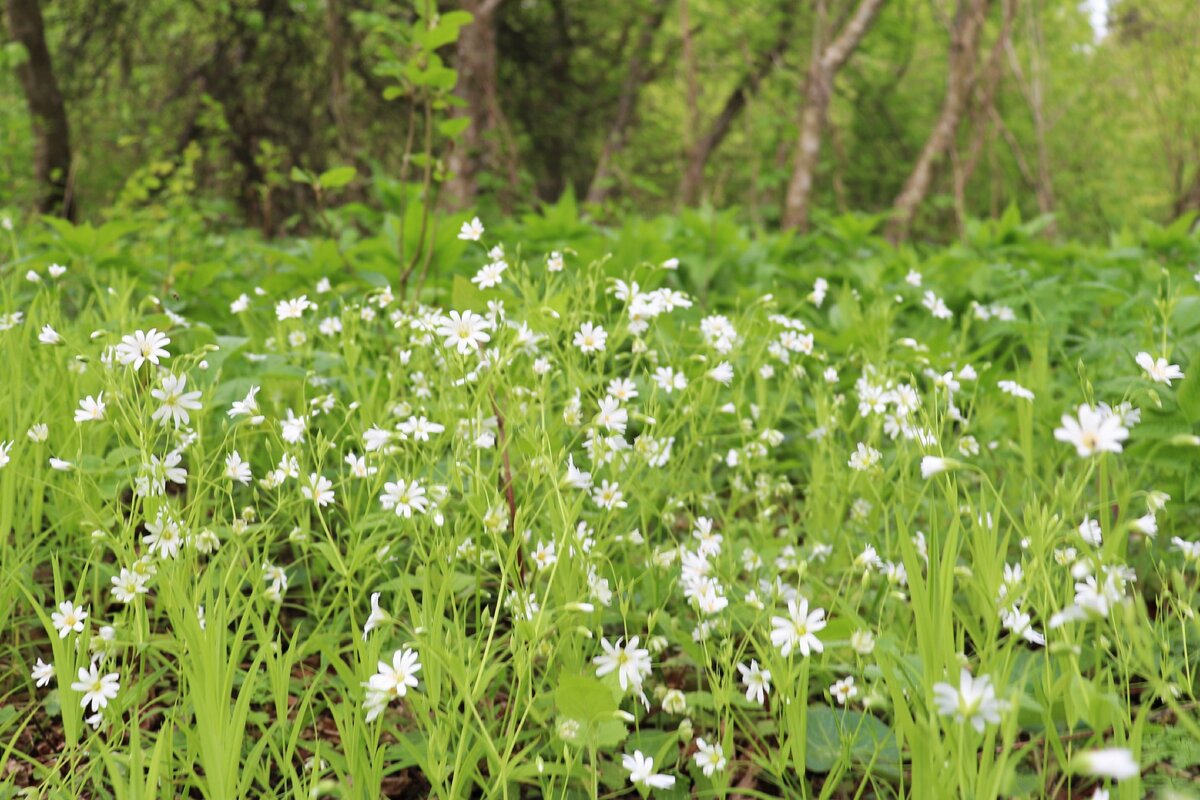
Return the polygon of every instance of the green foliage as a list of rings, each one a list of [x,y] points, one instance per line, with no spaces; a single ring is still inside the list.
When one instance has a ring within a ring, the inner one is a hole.
[[[197,4],[158,0],[95,9],[88,0],[42,3],[49,48],[72,128],[71,196],[92,221],[111,207],[173,215],[163,196],[183,191],[209,224],[225,229],[244,222],[272,235],[329,231],[329,198],[310,191],[317,176],[353,165],[356,177],[336,172],[338,200],[372,203],[361,183],[390,176],[423,184],[428,207],[452,169],[468,172],[479,193],[439,198],[445,206],[528,211],[571,192],[582,198],[596,174],[601,153],[611,142],[610,198],[592,213],[617,222],[624,213],[657,214],[677,211],[689,155],[706,136],[723,132],[702,171],[701,201],[760,228],[777,224],[797,145],[796,121],[813,46],[855,10],[842,0],[823,10],[791,0],[599,3],[583,0],[502,3],[476,20],[479,3],[363,0],[302,3],[250,0]],[[932,188],[915,226],[919,237],[944,241],[1011,234],[969,222],[1015,209],[1042,234],[1100,242],[1149,218],[1186,235],[1200,206],[1200,72],[1195,44],[1199,22],[1191,0],[1123,0],[1109,5],[1103,37],[1074,0],[1018,6],[990,112],[977,85],[950,154],[935,162]],[[838,76],[814,186],[814,216],[824,224],[852,209],[872,217],[887,214],[933,128],[947,81],[948,26],[956,9],[902,0],[888,3]],[[25,218],[40,189],[34,177],[36,135],[17,73],[27,54],[11,41],[0,50],[0,170],[10,216]],[[1001,25],[1002,3],[988,3],[977,73],[982,77]],[[457,73],[457,43],[482,29],[471,48],[495,47],[463,80]],[[630,94],[631,68],[641,64],[645,80]],[[663,20],[646,40],[640,35],[661,9]]]
[[[1198,388],[1192,354],[1200,344],[1200,292],[1192,275],[1200,240],[1183,225],[1130,227],[1106,247],[1049,244],[1014,208],[945,249],[893,248],[878,239],[878,216],[831,217],[807,237],[764,234],[728,211],[703,210],[597,227],[572,198],[488,227],[483,244],[457,238],[463,221],[423,211],[419,186],[363,176],[353,167],[298,173],[307,190],[345,191],[359,183],[376,202],[328,207],[325,235],[268,241],[247,230],[216,235],[170,186],[195,174],[185,163],[163,171],[161,186],[103,222],[16,225],[0,266],[0,354],[10,370],[0,414],[0,664],[0,753],[8,765],[0,790],[127,799],[191,793],[207,798],[426,795],[637,796],[621,757],[639,752],[677,783],[657,796],[1086,796],[1109,783],[1078,772],[1088,750],[1127,748],[1142,774],[1111,785],[1114,797],[1187,788],[1196,765],[1196,572]],[[1121,452],[1083,459],[1053,433],[1082,402],[1116,407],[1130,432]],[[827,612],[819,652],[783,654],[771,636],[794,593]],[[979,728],[939,708],[938,692],[958,689],[962,667],[994,687],[998,717]],[[711,613],[686,592],[680,557],[695,565],[704,518],[722,539],[705,561],[727,606]],[[93,660],[121,681],[93,731],[73,681]],[[486,352],[446,345],[441,310],[493,315]],[[1107,609],[1059,626],[1050,620],[1086,596],[1076,584],[1130,570]],[[159,366],[113,364],[111,346],[153,326],[172,339]],[[153,418],[165,375],[185,375],[198,405],[178,428]],[[865,384],[914,390],[908,421],[858,411]],[[633,381],[621,451],[595,412],[617,378]],[[419,480],[432,507],[405,518],[380,501],[396,479]],[[409,649],[422,668],[372,716],[371,692]],[[431,269],[402,299],[396,292],[428,213]],[[569,461],[624,492],[611,509],[564,478]],[[1182,366],[1184,379],[1157,383],[1133,360],[1143,350]],[[124,604],[111,592],[123,569],[148,570],[147,593]],[[51,615],[66,600],[90,610],[81,631],[61,635]],[[639,323],[634,307],[660,292],[692,302]],[[741,670],[753,660],[772,676],[762,704],[747,697]],[[1015,602],[1047,643],[1036,647],[1000,617]],[[585,321],[606,326],[606,349],[583,354],[574,339]],[[175,555],[149,538],[166,514],[180,526]],[[483,287],[477,270],[504,250],[500,285]],[[72,420],[87,396],[105,399],[102,420]],[[848,465],[860,443],[881,453],[863,472]],[[39,658],[54,663],[55,678],[38,688],[31,671]],[[254,478],[244,485],[228,471],[235,450]],[[726,763],[705,775],[699,739]],[[922,458],[947,457],[946,471],[922,477]],[[1080,535],[1084,517],[1099,521],[1100,545]],[[726,351],[710,332],[724,323],[737,333]],[[633,672],[601,666],[622,647]],[[1000,390],[1007,379],[1033,392],[1032,402]],[[933,317],[927,291],[944,301],[952,318]],[[681,389],[655,373],[666,366],[687,376]],[[256,411],[230,417],[254,386]],[[722,360],[733,367],[728,386],[709,373]],[[834,682],[856,679],[844,707]],[[302,294],[318,308],[288,312]],[[62,342],[38,343],[45,324]],[[322,477],[333,497],[316,503]]]

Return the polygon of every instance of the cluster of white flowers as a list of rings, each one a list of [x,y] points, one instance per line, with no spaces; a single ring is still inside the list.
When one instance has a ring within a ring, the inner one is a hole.
[[[488,626],[546,638],[568,628],[583,635],[572,669],[608,686],[630,706],[683,715],[690,702],[673,672],[694,667],[697,652],[734,654],[722,667],[760,713],[793,700],[778,682],[798,669],[820,670],[828,701],[837,707],[881,708],[880,671],[864,665],[895,642],[883,636],[891,610],[928,591],[932,559],[946,581],[969,575],[984,585],[985,629],[1006,645],[1046,654],[1072,623],[1107,622],[1116,609],[1130,606],[1138,577],[1113,540],[1163,544],[1171,531],[1162,492],[1139,492],[1116,513],[1076,495],[1068,515],[1029,510],[1023,523],[998,510],[989,476],[1023,447],[996,417],[1006,412],[1028,423],[1054,394],[1034,369],[991,363],[985,355],[897,336],[891,361],[871,348],[838,354],[819,319],[845,296],[817,279],[800,318],[780,313],[769,295],[740,312],[711,313],[679,287],[678,262],[615,281],[589,305],[533,304],[515,311],[498,298],[532,269],[563,272],[563,250],[532,267],[493,244],[471,282],[491,300],[455,310],[404,302],[388,287],[338,293],[327,279],[285,298],[260,290],[239,295],[229,310],[272,331],[232,354],[199,344],[183,318],[121,336],[101,330],[77,361],[104,365],[75,381],[61,415],[0,440],[0,469],[50,466],[66,474],[37,479],[84,487],[107,464],[118,497],[86,514],[111,556],[99,566],[106,599],[89,598],[97,616],[115,615],[106,632],[157,611],[156,594],[188,569],[249,569],[247,594],[275,614],[327,574],[344,581],[355,607],[342,609],[372,654],[351,665],[366,722],[378,720],[396,701],[419,703],[429,688],[417,679],[433,642],[395,595],[413,593],[406,571],[452,564],[452,594],[473,587]],[[1034,430],[1068,474],[1122,456],[1141,418],[1134,393],[1114,405],[1073,397],[1057,428],[1042,417]],[[981,734],[1010,714],[1016,689],[1002,668],[964,657],[961,664],[925,665],[959,680],[907,687],[910,701]],[[102,633],[72,686],[96,726],[131,674],[111,666],[121,643]],[[978,576],[944,544],[947,523],[991,547],[1012,529],[1017,559]],[[897,285],[920,329],[944,337],[955,311],[913,270]],[[695,769],[709,779],[727,768],[730,738],[714,727],[688,739]],[[639,789],[669,789],[677,780],[638,749],[620,760]],[[63,599],[48,619],[62,641],[95,624],[88,608]],[[1144,388],[1185,379],[1181,366],[1143,351],[1134,358]],[[56,320],[38,329],[38,358],[58,358],[81,338]],[[1017,314],[1003,303],[959,305],[965,326],[1008,324]],[[1169,553],[1192,571],[1200,570],[1200,543],[1174,534]],[[969,488],[937,515],[924,510],[939,488],[959,493],[958,481]],[[1129,772],[1119,756],[1094,755],[1093,775]],[[480,244],[485,228],[477,218],[463,222],[458,239]],[[43,688],[54,678],[54,665],[38,658],[31,677]],[[0,332],[25,325],[24,311],[0,314]],[[907,505],[911,492],[924,492],[898,527],[891,504]],[[828,503],[818,492],[838,480],[848,496]],[[367,609],[360,576],[375,580]],[[1057,602],[1042,586],[1062,584]]]

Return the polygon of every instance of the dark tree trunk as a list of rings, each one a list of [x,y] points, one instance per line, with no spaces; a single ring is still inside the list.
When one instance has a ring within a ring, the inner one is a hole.
[[[455,116],[469,118],[470,123],[447,157],[450,176],[441,194],[450,208],[463,209],[474,204],[478,191],[478,176],[486,168],[506,174],[510,189],[515,189],[516,177],[515,155],[506,152],[503,143],[507,136],[507,124],[499,102],[497,88],[497,14],[503,0],[464,0],[461,7],[473,15],[473,21],[461,29],[456,45],[455,67],[459,76],[455,92],[466,104],[455,111]]]
[[[326,0],[326,29],[329,41],[329,102],[331,114],[334,120],[337,133],[339,148],[343,157],[354,158],[357,149],[355,132],[356,128],[351,114],[349,94],[346,79],[348,70],[346,52],[346,23],[338,0]]]
[[[39,211],[73,219],[76,213],[71,187],[71,151],[69,127],[65,106],[55,75],[45,36],[43,20],[37,0],[6,0],[6,14],[10,35],[26,49],[28,57],[18,70],[31,116],[35,142],[34,159],[35,175],[42,188],[37,204]]]
[[[983,71],[983,76],[976,90],[976,103],[970,115],[970,138],[966,153],[955,168],[954,181],[955,207],[960,233],[965,235],[967,214],[966,199],[966,190],[978,165],[984,143],[991,129],[990,125],[995,106],[996,93],[1002,79],[1004,54],[1011,45],[1012,24],[1017,7],[1017,0],[1002,0],[1002,24]]]
[[[606,199],[611,189],[610,185],[615,159],[625,147],[629,127],[634,123],[638,98],[642,88],[651,75],[650,52],[657,32],[664,20],[667,4],[666,0],[654,0],[629,59],[627,73],[621,89],[612,125],[604,142],[586,197],[586,202],[599,205]]]
[[[737,118],[745,108],[751,98],[785,52],[791,38],[791,24],[795,17],[796,2],[790,0],[785,6],[778,37],[769,50],[761,55],[729,95],[718,114],[703,134],[699,134],[688,150],[680,190],[680,199],[685,206],[695,206],[701,199],[704,174],[708,161],[727,136]]]
[[[976,78],[976,65],[980,36],[985,20],[989,0],[960,0],[950,36],[951,42],[948,58],[947,90],[939,116],[930,135],[893,207],[893,216],[887,227],[886,235],[890,242],[896,243],[906,238],[918,209],[928,193],[937,163],[952,145]]]

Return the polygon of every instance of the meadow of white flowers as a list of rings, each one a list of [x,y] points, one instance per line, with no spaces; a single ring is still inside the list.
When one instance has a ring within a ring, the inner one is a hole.
[[[332,275],[286,296],[250,284],[220,319],[195,321],[130,277],[89,266],[37,264],[4,275],[0,331],[8,398],[0,417],[0,689],[0,797],[204,797],[848,797],[1139,797],[1148,790],[1185,792],[1198,775],[1196,477],[1200,393],[1185,349],[1200,326],[1200,292],[1184,267],[1154,270],[1136,299],[1082,282],[1037,290],[1013,281],[978,284],[972,301],[947,302],[935,270],[894,265],[861,286],[831,268],[801,293],[706,304],[684,289],[674,264],[584,265],[562,251],[522,257],[473,220],[462,227],[482,267],[440,308]],[[1091,321],[1063,312],[1078,291]]]

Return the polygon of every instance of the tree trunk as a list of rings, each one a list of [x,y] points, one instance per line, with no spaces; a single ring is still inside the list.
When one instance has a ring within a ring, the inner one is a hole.
[[[630,57],[626,77],[621,89],[613,123],[603,145],[586,197],[586,203],[599,204],[604,202],[609,194],[614,161],[626,144],[628,130],[634,120],[638,98],[642,88],[650,76],[650,53],[656,33],[663,23],[667,6],[667,0],[654,0]]]
[[[35,140],[34,159],[35,177],[42,187],[37,203],[39,211],[72,219],[76,216],[71,184],[71,151],[69,127],[65,106],[55,75],[45,36],[43,20],[37,0],[7,0],[6,8],[9,34],[26,49],[28,57],[19,67],[18,71],[32,119],[32,127]]]
[[[1018,55],[1010,42],[1006,48],[1011,69],[1020,89],[1028,104],[1034,125],[1037,162],[1036,182],[1034,186],[1040,214],[1053,214],[1055,204],[1046,138],[1047,126],[1045,121],[1041,50],[1042,51],[1041,30],[1036,18],[1036,12],[1031,12],[1027,18],[1029,39],[1031,43],[1031,63],[1030,78],[1026,80]],[[1048,226],[1046,230],[1049,235],[1053,235],[1054,226]]]
[[[503,151],[502,140],[506,136],[507,124],[498,100],[497,83],[497,13],[504,0],[464,0],[461,7],[473,15],[474,21],[461,29],[456,45],[457,95],[465,101],[465,106],[456,110],[453,116],[469,118],[470,124],[454,145],[448,157],[448,168],[451,175],[441,193],[451,209],[464,209],[474,204],[478,191],[478,176],[485,168],[502,169],[507,162],[509,183],[515,183],[515,166]]]
[[[951,44],[948,59],[947,89],[942,108],[928,140],[922,150],[902,190],[894,202],[892,218],[887,227],[886,236],[894,244],[906,238],[918,208],[925,198],[931,185],[936,164],[951,146],[974,84],[980,35],[985,19],[989,0],[959,0],[951,35]]]
[[[352,120],[348,90],[346,83],[347,67],[346,50],[345,21],[338,0],[326,0],[326,29],[329,42],[329,97],[330,109],[335,125],[339,148],[343,158],[353,158],[357,149],[355,135],[356,128]]]
[[[791,178],[786,194],[782,224],[785,229],[808,230],[813,182],[820,155],[821,139],[837,73],[843,67],[875,20],[886,0],[860,0],[858,7],[839,35],[828,46],[815,48],[806,79],[805,105],[801,119]]]
[[[1177,219],[1190,212],[1200,212],[1200,171],[1199,169],[1187,190],[1177,195],[1173,206],[1174,218]]]
[[[1010,44],[1011,31],[1018,0],[1003,0],[1002,25],[984,68],[982,80],[977,92],[977,101],[970,118],[971,136],[965,157],[955,172],[954,183],[955,205],[960,234],[965,234],[966,213],[966,190],[976,170],[985,140],[991,129],[990,123],[995,104],[995,97],[1003,72],[1003,57]]]
[[[748,104],[750,98],[770,73],[786,51],[791,38],[791,24],[795,17],[796,2],[792,1],[785,4],[778,37],[769,50],[760,56],[730,94],[707,130],[693,141],[687,152],[680,190],[680,198],[684,206],[694,206],[698,204],[702,193],[704,172],[711,156],[720,146],[730,131],[735,120]],[[691,129],[698,134],[699,128],[697,124]]]

